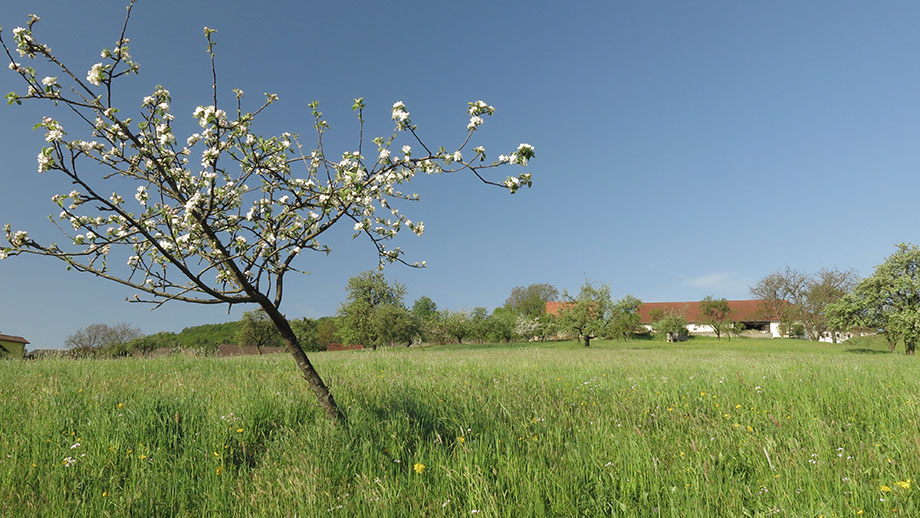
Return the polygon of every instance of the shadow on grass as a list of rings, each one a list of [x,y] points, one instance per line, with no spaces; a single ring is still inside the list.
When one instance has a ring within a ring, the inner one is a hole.
[[[419,438],[441,438],[452,437],[456,432],[455,426],[448,422],[451,411],[442,404],[435,406],[418,394],[407,391],[400,391],[369,404],[365,409],[381,422],[406,420],[396,426],[407,426],[412,434]]]
[[[844,350],[845,352],[855,354],[870,354],[874,355],[881,354],[890,354],[890,351],[885,351],[873,349],[865,348],[849,348]]]

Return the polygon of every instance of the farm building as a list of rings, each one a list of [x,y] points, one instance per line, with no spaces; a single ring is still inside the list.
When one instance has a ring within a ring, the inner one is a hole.
[[[0,358],[23,358],[25,353],[25,347],[29,342],[23,337],[0,334]]]
[[[688,322],[688,331],[692,333],[713,333],[712,327],[702,323],[703,319],[700,312],[699,302],[655,302],[641,304],[638,309],[641,324],[651,329],[652,317],[660,313],[664,315],[672,313],[684,316]],[[755,300],[733,300],[727,301],[731,311],[726,320],[741,322],[747,329],[768,332],[773,337],[781,337],[779,317],[770,317],[763,314],[761,301]],[[545,313],[551,315],[557,314],[573,303],[567,302],[546,302]]]
[[[701,314],[698,300],[697,302],[663,302],[643,303],[639,308],[640,322],[645,326],[650,327],[656,314],[676,314],[684,316],[688,323],[687,329],[691,333],[713,333],[712,327],[703,323],[704,319]],[[780,328],[780,320],[777,315],[772,317],[765,314],[760,300],[728,300],[730,311],[725,321],[741,322],[746,329],[767,332],[774,338],[781,337]]]

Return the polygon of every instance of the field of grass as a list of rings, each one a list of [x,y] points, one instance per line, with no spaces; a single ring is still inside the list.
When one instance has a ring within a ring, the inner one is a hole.
[[[337,428],[326,422],[286,354],[261,357],[14,361],[0,362],[0,516],[664,516],[920,516],[920,359],[887,353],[886,344],[871,340],[837,345],[788,340],[739,339],[668,344],[654,341],[596,342],[589,350],[574,342],[316,353],[312,357],[350,417],[348,428]]]

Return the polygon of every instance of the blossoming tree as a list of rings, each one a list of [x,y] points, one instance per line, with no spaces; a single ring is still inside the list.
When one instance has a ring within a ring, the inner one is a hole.
[[[322,237],[333,225],[353,225],[354,237],[365,236],[375,248],[381,264],[396,262],[418,267],[425,263],[406,263],[401,248],[387,245],[404,229],[422,235],[425,224],[410,220],[398,207],[400,201],[418,199],[402,189],[417,174],[467,173],[486,184],[506,188],[512,193],[532,182],[528,173],[493,181],[486,177],[490,169],[506,165],[526,166],[535,149],[523,143],[514,152],[489,162],[483,146],[471,147],[471,137],[495,108],[480,100],[468,104],[469,122],[460,145],[451,150],[426,146],[405,104],[397,101],[392,107],[393,132],[364,142],[364,100],[356,98],[353,108],[360,123],[359,147],[336,156],[328,155],[322,140],[328,125],[315,101],[310,104],[317,141],[311,151],[292,133],[264,137],[253,132],[254,120],[279,97],[270,93],[254,111],[245,111],[242,91],[234,90],[232,114],[219,107],[212,37],[214,30],[205,27],[213,81],[208,104],[193,111],[201,130],[182,139],[175,134],[170,92],[160,85],[140,102],[140,108],[132,118],[113,105],[113,91],[120,80],[140,70],[130,54],[126,34],[133,1],[114,47],[101,50],[101,60],[82,75],[65,65],[32,32],[38,17],[32,14],[26,27],[14,28],[10,43],[0,28],[0,43],[9,58],[9,68],[23,79],[26,90],[7,94],[9,104],[38,100],[76,115],[79,127],[65,129],[59,118],[46,117],[35,127],[44,129],[46,143],[38,155],[38,173],[53,171],[75,186],[72,191],[51,197],[61,211],[50,218],[67,238],[64,243],[41,243],[24,231],[4,227],[8,246],[0,249],[0,259],[21,254],[45,255],[65,261],[69,268],[117,282],[135,291],[132,301],[160,306],[169,300],[201,304],[256,304],[269,316],[326,414],[337,423],[345,416],[306,355],[281,309],[286,274],[299,271],[298,260],[305,252],[330,252]],[[53,70],[47,75],[37,72],[36,65]],[[86,138],[69,138],[80,130]],[[35,66],[16,61],[27,57]]]

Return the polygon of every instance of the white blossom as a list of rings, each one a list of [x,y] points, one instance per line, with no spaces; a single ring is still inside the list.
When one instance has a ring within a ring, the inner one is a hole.
[[[37,155],[38,167],[38,172],[40,173],[50,169],[51,165],[53,165],[54,160],[43,151]]]
[[[90,69],[87,73],[86,80],[95,86],[100,86],[104,76],[105,68],[102,63],[95,63]]]
[[[139,186],[136,191],[135,198],[137,201],[143,205],[147,205],[146,204],[148,198],[148,194],[145,186]]]
[[[27,231],[18,231],[11,237],[10,242],[14,247],[18,247],[24,245],[29,238]]]

